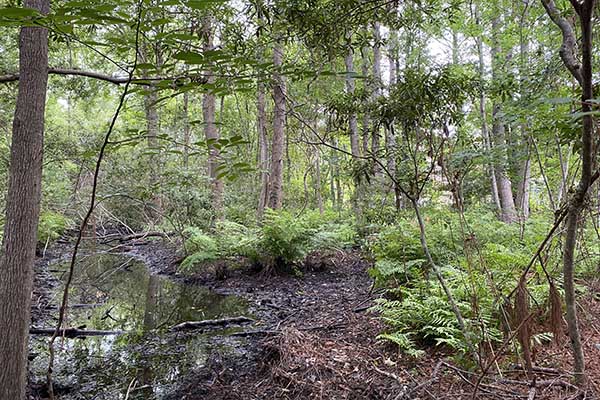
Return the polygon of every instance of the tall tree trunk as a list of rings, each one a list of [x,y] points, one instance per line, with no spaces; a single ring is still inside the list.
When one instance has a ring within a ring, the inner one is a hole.
[[[266,122],[266,111],[265,84],[259,81],[257,86],[257,116],[258,150],[258,163],[260,174],[260,190],[258,208],[258,220],[262,219],[267,202],[267,198],[269,190],[269,177],[268,142]]]
[[[208,156],[208,175],[210,180],[212,204],[217,219],[221,219],[224,217],[223,212],[223,194],[224,188],[222,180],[218,178],[217,170],[219,165],[220,157],[220,153],[219,149],[215,147],[213,142],[217,141],[220,137],[215,121],[215,113],[216,105],[215,95],[210,90],[203,94],[202,106],[204,123],[204,129],[206,140],[212,142],[208,144],[209,153]],[[211,15],[203,18],[202,25],[203,47],[204,51],[210,51],[214,49],[214,42],[213,19]],[[214,84],[215,78],[212,70],[208,69],[206,73],[208,84]]]
[[[594,143],[594,122],[591,114],[592,110],[591,101],[594,97],[592,63],[593,38],[592,17],[595,4],[595,0],[585,0],[578,10],[582,36],[582,62],[581,66],[582,90],[582,110],[584,114],[582,127],[581,144],[582,163],[580,180],[578,186],[569,203],[566,226],[566,232],[563,255],[563,273],[566,309],[566,319],[573,352],[574,364],[574,374],[577,382],[581,384],[586,382],[584,356],[580,331],[578,324],[576,297],[574,285],[574,265],[575,251],[579,221],[589,189],[592,183],[592,174],[596,164],[596,155]]]
[[[43,155],[44,118],[48,73],[48,30],[42,27],[22,27],[20,34],[19,46],[20,54],[20,79],[13,123],[7,201],[2,254],[0,263],[0,400],[17,400],[25,398],[28,340],[33,274],[41,198],[41,186]],[[23,6],[37,10],[44,15],[49,12],[50,5],[49,0],[24,0]]]
[[[189,94],[186,90],[183,95],[183,149],[183,164],[185,169],[187,170],[189,166],[189,148],[191,141],[191,133],[189,119]]]
[[[398,32],[391,28],[388,49],[389,71],[389,85],[390,91],[397,82],[397,67],[399,55],[398,54]],[[392,176],[396,176],[396,167],[397,143],[395,134],[391,126],[386,126],[386,140],[385,142],[387,158],[387,169]],[[394,201],[396,209],[399,210],[403,207],[402,193],[397,182],[392,182],[392,186],[394,194]]]
[[[481,89],[479,101],[479,109],[481,121],[481,129],[484,147],[487,154],[491,154],[491,142],[487,122],[486,99],[485,92]],[[501,212],[502,207],[501,206],[497,183],[494,163],[490,162],[488,166],[488,172],[490,177],[492,201],[495,205],[498,212]],[[485,66],[483,46],[483,41],[481,35],[476,36],[476,44],[478,55],[480,79],[483,81],[485,77]],[[478,4],[475,7],[475,16],[477,25],[481,27],[481,19]]]
[[[160,163],[158,151],[159,117],[156,105],[158,98],[155,87],[148,87],[149,92],[144,97],[144,106],[146,119],[147,139],[147,144],[150,151],[149,170],[149,180],[148,182],[152,196],[151,206],[147,208],[148,215],[153,222],[156,222],[161,213],[161,203],[160,196],[157,194],[159,190],[158,168]]]
[[[367,110],[363,111],[362,124],[362,152],[365,156],[370,153],[369,148],[370,126],[370,116]],[[364,46],[361,49],[361,59],[362,57],[361,72],[362,76],[365,77],[369,75],[368,49],[368,47]],[[365,82],[365,90],[368,90]]]
[[[283,163],[285,140],[286,98],[285,100],[286,88],[285,81],[280,71],[283,61],[283,57],[284,47],[282,41],[278,40],[274,43],[273,54],[273,61],[275,69],[273,91],[274,107],[273,130],[272,147],[271,151],[272,155],[270,169],[269,184],[268,207],[279,210],[282,206],[283,196]]]
[[[520,124],[521,137],[521,146],[526,148],[525,158],[521,161],[518,173],[517,188],[517,206],[522,220],[528,220],[530,212],[530,191],[531,169],[531,157],[530,144],[527,118]],[[527,80],[526,78],[529,64],[529,39],[525,30],[527,29],[526,25],[529,8],[529,0],[523,0],[524,11],[521,16],[520,25],[521,34],[520,53],[520,89],[521,101],[524,101],[529,96],[525,87]]]
[[[576,381],[580,384],[584,384],[586,380],[584,355],[578,323],[576,297],[574,283],[574,261],[579,221],[592,181],[593,171],[596,166],[596,154],[594,140],[594,122],[592,114],[592,100],[594,96],[592,63],[593,59],[593,27],[592,20],[594,7],[596,6],[596,0],[586,0],[582,2],[572,1],[571,4],[575,10],[581,27],[581,64],[576,58],[577,52],[576,48],[577,40],[572,22],[563,17],[552,0],[541,0],[547,13],[555,24],[562,30],[562,43],[559,53],[564,64],[582,88],[581,103],[581,109],[584,114],[583,118],[581,138],[581,151],[582,161],[580,181],[575,191],[569,200],[566,221],[566,232],[563,253],[563,284],[565,293],[566,317],[573,355],[574,373]]]
[[[314,184],[315,195],[317,202],[317,206],[321,215],[324,213],[324,208],[323,199],[321,191],[322,184],[320,164],[321,164],[320,149],[319,147],[315,147],[314,152],[315,152],[314,169],[315,173]]]
[[[512,187],[512,183],[508,175],[507,159],[506,154],[506,134],[504,124],[500,117],[502,108],[500,103],[497,99],[493,107],[493,122],[492,133],[494,140],[494,145],[502,150],[502,154],[499,161],[495,166],[495,170],[499,196],[501,205],[501,220],[507,223],[511,223],[517,220],[517,213],[514,201]],[[498,38],[500,26],[500,19],[497,15],[492,21],[492,28],[493,42],[491,51],[493,71],[492,75],[494,80],[497,78],[500,67],[499,59],[501,50]]]
[[[352,48],[352,33],[348,32],[346,36],[347,44],[347,52],[345,57],[346,77],[345,86],[346,84],[346,93],[350,96],[354,95],[356,86],[354,77],[352,75],[354,72],[354,52]],[[353,111],[349,117],[348,125],[350,138],[350,144],[353,161],[357,161],[360,156],[361,152],[359,141],[358,121],[356,113]],[[360,219],[362,214],[361,206],[362,200],[362,188],[363,184],[359,178],[355,183],[355,192],[352,198],[352,203],[356,217]]]
[[[158,95],[155,85],[149,85],[145,87],[146,92],[144,95],[144,109],[146,120],[146,126],[147,144],[150,151],[149,162],[149,173],[148,180],[149,192],[152,193],[151,204],[145,209],[152,223],[159,222],[162,208],[161,199],[159,195],[159,177],[158,179],[160,161],[158,141],[159,127],[159,117],[157,107]],[[162,66],[161,57],[158,51],[152,43],[148,43],[139,50],[141,62],[153,64],[158,69]]]
[[[346,93],[351,96],[353,96],[355,92],[355,80],[352,74],[354,74],[354,66],[353,59],[354,53],[351,44],[351,39],[352,35],[350,32],[347,37],[348,43],[348,49],[345,57],[346,77],[345,86],[346,84]],[[360,155],[359,138],[357,116],[353,111],[349,118],[349,128],[351,152],[354,157],[359,157]]]
[[[373,25],[374,44],[373,47],[373,80],[372,97],[374,101],[381,95],[382,89],[382,84],[381,61],[382,57],[381,52],[381,31],[379,22],[375,21]],[[378,157],[380,149],[380,132],[378,124],[375,124],[372,130],[371,150],[374,156]],[[381,169],[377,163],[374,163],[374,174],[377,175],[381,174]]]

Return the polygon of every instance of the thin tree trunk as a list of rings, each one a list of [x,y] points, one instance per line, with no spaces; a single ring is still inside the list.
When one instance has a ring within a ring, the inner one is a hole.
[[[0,264],[0,400],[17,400],[25,398],[28,340],[33,274],[41,198],[41,185],[43,158],[44,119],[48,72],[48,29],[41,27],[21,27],[19,44],[20,56],[20,78],[13,127],[3,244],[3,249]],[[50,4],[48,0],[24,0],[23,6],[37,10],[44,15],[49,12]]]
[[[567,150],[566,159],[563,153],[560,143],[560,139],[556,136],[557,147],[559,158],[561,170],[561,180],[559,188],[557,194],[556,207],[560,207],[563,198],[567,196],[568,184],[569,168],[570,158],[572,151],[572,141],[569,145]]]
[[[493,107],[493,122],[492,133],[494,140],[494,146],[502,148],[502,155],[499,162],[495,166],[496,177],[501,207],[501,220],[508,224],[517,221],[517,214],[513,196],[512,184],[508,174],[506,151],[506,134],[504,124],[500,117],[502,106],[497,100]],[[500,48],[498,37],[500,24],[499,17],[495,17],[492,22],[493,45],[491,50],[493,70],[493,78],[497,78],[499,66]]]
[[[382,84],[381,61],[382,57],[381,52],[381,40],[380,23],[376,20],[373,25],[374,42],[373,51],[373,80],[374,84],[372,90],[372,97],[375,101],[381,95],[382,89]],[[380,134],[378,124],[372,128],[371,151],[373,155],[378,156],[380,149]],[[378,164],[374,163],[374,175],[381,175],[381,169]]]
[[[265,84],[259,81],[257,87],[257,120],[258,142],[258,163],[260,174],[260,190],[258,208],[258,220],[262,219],[267,202],[267,197],[269,190],[269,162],[268,158],[269,154],[268,149],[268,141],[266,123],[266,111]]]
[[[189,148],[191,141],[189,118],[189,93],[185,92],[183,95],[183,143],[183,164],[185,169],[187,170],[189,166]]]
[[[530,210],[530,191],[531,169],[531,153],[528,129],[528,119],[527,117],[520,127],[522,147],[523,145],[526,149],[525,157],[522,161],[519,169],[517,193],[517,206],[523,222],[529,218]],[[529,64],[529,39],[525,31],[529,7],[529,0],[523,0],[523,6],[525,10],[521,17],[520,28],[521,32],[520,55],[520,93],[522,101],[526,99],[528,95],[525,88],[527,72]]]
[[[563,255],[563,273],[566,309],[566,317],[573,354],[575,380],[582,385],[586,381],[584,356],[580,331],[578,324],[576,295],[574,284],[574,265],[575,251],[579,221],[592,180],[592,172],[596,162],[596,156],[594,148],[594,122],[591,114],[592,108],[590,100],[594,99],[592,61],[593,39],[592,18],[595,0],[585,0],[578,11],[581,26],[582,38],[582,62],[581,66],[582,88],[582,110],[585,114],[583,118],[581,142],[582,165],[580,182],[569,203],[566,226],[566,232]]]
[[[321,215],[324,213],[324,208],[323,199],[321,191],[322,182],[321,177],[320,162],[321,164],[320,149],[321,148],[317,147],[314,149],[315,153],[315,159],[314,163],[315,169],[315,183],[314,185],[315,195],[317,202],[317,206]]]
[[[224,188],[222,180],[218,178],[217,170],[219,165],[220,157],[220,151],[215,147],[213,142],[218,140],[220,136],[215,121],[215,115],[216,103],[215,96],[211,91],[207,91],[203,96],[202,106],[204,123],[204,129],[206,140],[212,142],[208,144],[209,151],[208,158],[208,174],[210,181],[212,201],[212,205],[218,219],[224,218],[223,211],[223,194]],[[213,18],[210,16],[203,18],[202,25],[203,47],[204,51],[210,51],[214,49],[213,40],[214,35],[213,28]],[[206,71],[208,84],[214,84],[215,80],[213,72],[210,69]]]
[[[563,17],[552,0],[541,0],[547,13],[555,24],[562,30],[562,43],[559,53],[564,64],[578,82],[582,88],[581,103],[581,109],[584,114],[583,118],[581,138],[581,153],[582,157],[581,176],[578,186],[569,200],[566,221],[566,232],[563,253],[563,283],[565,294],[566,318],[573,355],[574,375],[577,383],[584,384],[586,380],[584,355],[581,340],[581,336],[578,324],[576,297],[574,283],[574,260],[579,220],[592,182],[592,173],[596,165],[596,153],[594,147],[594,120],[591,114],[592,108],[591,100],[594,96],[592,60],[593,54],[593,27],[592,21],[593,11],[596,4],[596,0],[585,0],[581,2],[572,1],[571,3],[578,17],[581,28],[581,64],[576,58],[576,49],[577,39],[572,22]]]
[[[491,144],[487,122],[486,99],[483,89],[480,94],[479,103],[479,109],[481,121],[481,129],[484,147],[487,154],[491,154]],[[492,201],[495,205],[498,212],[502,209],[499,196],[494,163],[490,162],[488,166],[488,172],[490,177]],[[485,65],[483,47],[483,41],[481,35],[478,35],[476,39],[476,44],[479,62],[479,74],[481,79],[484,80],[485,76]],[[481,27],[481,19],[478,5],[475,8],[475,14],[477,25]]]
[[[354,95],[356,86],[354,77],[352,75],[354,72],[354,64],[353,60],[354,54],[351,41],[352,39],[352,33],[348,32],[346,36],[347,44],[347,52],[345,57],[346,77],[346,93],[350,96]],[[349,118],[348,126],[349,130],[351,152],[353,157],[353,161],[357,161],[361,154],[359,140],[358,122],[356,113],[352,112]],[[357,218],[360,219],[362,215],[361,205],[362,201],[362,188],[363,184],[360,179],[355,182],[355,192],[352,199],[353,208]]]
[[[159,189],[158,169],[160,164],[159,157],[158,135],[159,133],[159,117],[156,104],[158,100],[156,88],[153,84],[145,87],[146,93],[144,96],[144,108],[146,120],[146,126],[147,144],[150,151],[148,185],[152,194],[151,204],[145,209],[152,223],[157,222],[160,217],[162,208],[160,196],[158,195]],[[142,62],[154,64],[157,69],[160,68],[161,62],[159,53],[150,43],[139,50]]]
[[[279,210],[282,206],[283,196],[283,163],[285,140],[285,127],[286,107],[285,98],[286,90],[285,81],[279,70],[282,67],[284,47],[281,41],[277,40],[274,45],[273,52],[273,61],[275,69],[273,91],[274,107],[273,130],[272,147],[271,151],[272,155],[270,169],[269,184],[268,207]]]
[[[362,124],[362,151],[363,155],[368,155],[369,153],[370,122],[370,116],[367,110],[363,111]],[[368,47],[361,47],[361,59],[362,57],[361,72],[362,76],[365,77],[369,75],[368,52]],[[366,88],[366,84],[365,82],[365,90]]]
[[[396,30],[392,29],[390,32],[390,38],[388,48],[389,72],[389,88],[392,89],[397,82],[398,47],[398,34]],[[386,142],[385,142],[387,158],[387,168],[390,174],[395,177],[396,175],[396,169],[397,141],[391,126],[386,126]],[[401,191],[396,182],[392,182],[392,186],[394,194],[395,209],[400,210],[403,206],[402,195]]]

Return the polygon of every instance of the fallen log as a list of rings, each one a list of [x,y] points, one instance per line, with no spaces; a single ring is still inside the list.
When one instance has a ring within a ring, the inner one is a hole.
[[[123,234],[111,234],[97,238],[103,243],[108,243],[113,241],[126,242],[134,240],[147,238],[152,237],[162,237],[164,238],[174,234],[175,233],[168,233],[157,231],[152,231],[148,232],[144,232],[129,234],[121,235]]]
[[[60,329],[58,337],[73,338],[95,336],[105,336],[120,335],[126,333],[125,331],[114,331],[94,330],[90,330],[74,328],[68,328],[64,329]],[[28,331],[32,335],[52,336],[56,329],[54,328],[37,328],[33,327]]]
[[[178,324],[173,326],[170,330],[174,331],[178,331],[199,329],[207,327],[225,327],[231,325],[236,325],[249,323],[256,322],[252,319],[247,317],[241,316],[229,318],[211,320],[193,321],[189,321]]]

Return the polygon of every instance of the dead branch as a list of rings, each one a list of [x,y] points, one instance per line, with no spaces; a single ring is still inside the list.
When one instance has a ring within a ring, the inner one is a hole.
[[[149,85],[156,82],[163,81],[171,81],[175,82],[188,79],[198,83],[205,83],[208,81],[202,76],[196,75],[169,77],[134,78],[130,76],[117,76],[104,74],[99,72],[65,68],[48,68],[48,75],[77,76],[95,79],[111,83],[116,85],[120,85],[129,83],[139,85]],[[0,75],[0,83],[17,82],[20,78],[19,73],[9,73],[4,75]]]
[[[74,328],[59,329],[59,336],[67,338],[74,338],[96,336],[106,336],[121,335],[127,333],[124,331],[114,331],[94,330],[90,330]],[[56,328],[38,328],[32,327],[29,331],[30,335],[51,336],[56,332]]]
[[[236,317],[228,318],[212,320],[193,321],[189,321],[178,324],[170,328],[170,330],[175,331],[179,331],[201,329],[207,327],[211,327],[218,326],[223,327],[231,325],[237,325],[241,324],[252,323],[256,321],[252,319],[244,316],[240,316]]]

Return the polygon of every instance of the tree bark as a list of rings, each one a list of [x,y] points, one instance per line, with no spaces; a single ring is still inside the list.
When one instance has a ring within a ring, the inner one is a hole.
[[[484,147],[487,154],[491,156],[491,142],[487,122],[486,100],[485,91],[481,89],[479,101],[479,109],[481,121],[481,129]],[[502,207],[501,206],[496,177],[495,167],[493,162],[489,162],[488,171],[490,177],[491,189],[491,194],[492,200],[498,212],[501,212]],[[482,81],[485,79],[485,66],[482,35],[478,35],[476,38],[476,46],[478,54],[479,74]],[[482,26],[481,17],[478,5],[475,5],[475,16],[477,25]]]
[[[323,199],[321,191],[322,183],[321,174],[321,170],[320,163],[321,165],[320,149],[317,145],[314,150],[315,155],[314,166],[315,168],[314,187],[317,206],[321,215],[324,213],[324,206]]]
[[[584,113],[581,140],[582,163],[580,180],[577,188],[569,203],[566,226],[566,232],[563,256],[563,269],[566,310],[566,317],[573,354],[575,379],[580,385],[586,382],[584,355],[578,323],[576,297],[574,285],[574,261],[579,221],[591,183],[592,175],[596,162],[596,153],[594,147],[594,122],[591,114],[592,108],[590,100],[594,98],[593,84],[592,61],[593,40],[592,19],[595,0],[585,0],[576,10],[579,16],[582,35],[582,42],[581,46],[582,58],[581,76],[582,80],[582,112]]]
[[[222,180],[218,178],[218,169],[220,158],[220,151],[213,145],[220,137],[215,121],[215,116],[216,102],[214,93],[209,89],[203,96],[202,108],[203,114],[205,139],[208,141],[208,176],[210,180],[211,194],[211,200],[216,219],[221,219],[224,217],[223,212],[223,194],[224,188]],[[203,51],[212,51],[214,48],[214,43],[213,20],[212,16],[206,16],[202,21]],[[206,73],[209,84],[214,84],[216,80],[210,66]]]
[[[274,45],[273,52],[273,59],[275,70],[273,78],[274,82],[273,88],[274,110],[273,126],[272,153],[270,169],[269,184],[268,207],[274,209],[279,209],[282,207],[283,195],[283,176],[284,168],[283,163],[285,140],[286,98],[286,87],[284,78],[281,74],[280,69],[283,62],[283,57],[284,47],[281,41],[277,40]]]
[[[13,129],[3,245],[3,253],[0,259],[0,367],[0,400],[16,400],[25,398],[28,341],[33,273],[41,199],[41,185],[43,158],[44,119],[48,72],[48,30],[42,27],[22,27],[20,34],[19,46],[20,54],[20,79],[13,123]],[[37,10],[44,15],[49,12],[50,5],[49,0],[24,0],[23,6]]]
[[[525,158],[521,161],[518,173],[517,190],[517,205],[521,219],[525,221],[529,218],[530,210],[530,192],[531,170],[531,157],[528,120],[526,116],[524,121],[520,124],[521,140],[521,146],[526,149]],[[523,4],[524,10],[521,16],[520,25],[521,34],[520,53],[520,91],[521,101],[525,101],[528,96],[526,88],[528,65],[529,67],[529,39],[526,32],[527,26],[527,18],[529,10],[529,0],[523,0]]]
[[[381,31],[379,22],[375,21],[373,24],[374,43],[373,48],[373,80],[372,97],[374,101],[381,95],[382,89],[382,84],[381,61],[382,57],[381,52]],[[380,133],[378,125],[376,123],[372,130],[371,147],[371,151],[373,155],[378,156],[380,149]],[[377,175],[381,174],[381,168],[376,164],[374,164],[374,174]]]
[[[152,194],[151,205],[147,210],[149,217],[153,222],[157,222],[161,214],[162,204],[159,194],[159,177],[158,179],[160,160],[158,141],[159,127],[159,117],[156,104],[158,99],[156,88],[152,86],[149,86],[145,89],[149,92],[144,95],[144,107],[146,119],[147,137],[147,144],[150,151],[149,168],[149,176],[148,185]],[[146,53],[142,58],[145,62],[150,62]]]
[[[370,153],[369,148],[370,126],[370,118],[369,111],[365,110],[362,117],[362,152],[365,156]],[[367,77],[369,74],[368,51],[368,47],[361,47],[361,56],[362,60],[361,69],[361,73],[363,77]],[[368,90],[366,82],[364,84],[366,90]]]
[[[356,87],[355,80],[352,75],[354,72],[354,53],[351,42],[352,38],[352,33],[348,32],[346,36],[347,44],[347,52],[345,57],[346,77],[345,86],[346,84],[346,92],[350,97],[354,95]],[[353,161],[356,162],[361,154],[361,150],[359,140],[358,120],[355,112],[352,112],[349,117],[348,125],[350,138],[350,144]],[[355,182],[355,192],[352,198],[353,207],[357,218],[360,219],[362,215],[361,205],[362,201],[363,184],[360,179]]]
[[[591,114],[592,106],[590,100],[594,98],[592,61],[593,41],[592,18],[596,0],[585,0],[581,3],[575,0],[570,1],[576,13],[581,27],[581,65],[577,60],[576,39],[572,22],[561,16],[552,0],[542,0],[543,5],[551,19],[561,30],[563,39],[559,53],[564,64],[583,89],[581,94],[583,118],[581,140],[581,151],[582,161],[580,181],[575,191],[569,200],[566,221],[566,232],[563,253],[563,283],[565,294],[566,318],[573,355],[574,375],[578,384],[584,384],[586,380],[584,355],[578,323],[576,297],[574,283],[574,265],[575,251],[579,221],[592,181],[593,170],[596,165],[596,154],[594,143],[594,122]]]
[[[266,111],[265,88],[265,84],[259,81],[257,89],[257,116],[258,150],[258,165],[260,173],[260,190],[258,208],[257,212],[259,221],[262,219],[267,202],[267,198],[269,190],[269,162],[268,158],[269,154],[268,149],[268,141],[266,123]]]
[[[397,82],[397,67],[399,55],[398,54],[398,34],[396,30],[391,29],[388,47],[389,75],[389,87],[391,91],[393,87]],[[387,168],[390,175],[395,176],[396,174],[397,139],[391,126],[386,126],[386,133],[385,141],[387,160]],[[392,186],[394,194],[394,202],[396,210],[400,210],[403,206],[402,193],[396,182],[392,182]]]
[[[189,166],[189,149],[191,141],[191,133],[189,119],[189,93],[186,91],[183,95],[183,147],[182,151],[183,155],[183,164],[185,169],[187,170]]]
[[[500,149],[501,156],[499,161],[495,166],[495,171],[499,197],[501,206],[501,220],[508,224],[517,221],[517,214],[513,196],[512,183],[508,175],[507,159],[506,154],[506,137],[504,124],[500,117],[502,106],[497,99],[493,107],[493,122],[492,133],[494,140],[494,145]],[[500,26],[500,20],[497,15],[492,21],[492,27],[493,43],[491,51],[493,71],[492,75],[494,80],[497,78],[500,67],[499,59],[501,51],[498,38]]]

